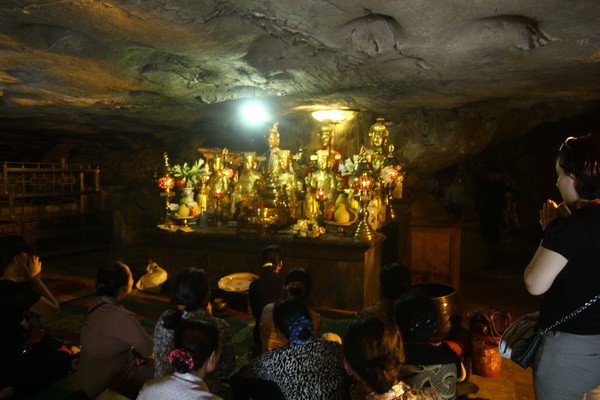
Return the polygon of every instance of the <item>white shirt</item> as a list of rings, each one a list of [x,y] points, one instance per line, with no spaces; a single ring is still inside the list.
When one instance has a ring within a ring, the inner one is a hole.
[[[200,399],[219,400],[223,399],[209,392],[206,383],[197,375],[190,373],[176,373],[159,378],[152,379],[145,384],[138,395],[137,400],[196,400]]]

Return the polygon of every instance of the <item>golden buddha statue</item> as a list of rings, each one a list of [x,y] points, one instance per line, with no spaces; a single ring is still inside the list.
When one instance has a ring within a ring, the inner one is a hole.
[[[331,208],[334,203],[337,193],[338,182],[337,177],[329,168],[329,152],[326,150],[318,150],[316,156],[317,170],[308,174],[306,182],[308,192],[306,196],[304,213],[307,218],[314,218],[319,211],[319,202],[325,202],[325,209]]]
[[[335,124],[331,123],[326,123],[320,128],[319,135],[321,150],[325,150],[329,152],[328,163],[328,168],[332,170],[335,174],[338,172],[340,160],[343,158],[340,152],[332,147],[334,132]]]
[[[241,172],[236,186],[233,192],[232,207],[238,212],[242,212],[242,209],[253,209],[257,207],[260,199],[259,197],[259,193],[264,185],[264,177],[256,168],[258,158],[255,152],[244,152],[244,166],[242,172]]]
[[[280,135],[278,131],[278,122],[276,122],[271,128],[268,133],[267,142],[269,149],[261,156],[265,159],[259,163],[257,169],[264,174],[272,172],[274,165],[274,157],[280,150],[279,146],[280,144]]]
[[[229,178],[223,174],[224,160],[224,156],[228,153],[225,151],[221,154],[216,154],[212,160],[212,169],[213,171],[205,186],[206,188],[204,191],[207,197],[207,202],[209,210],[217,210],[217,204],[224,215],[229,215],[228,208],[230,201],[229,187],[230,183]]]
[[[291,170],[291,155],[289,150],[281,150],[278,154],[274,169],[272,173],[276,180],[278,186],[281,190],[285,198],[284,198],[283,202],[289,217],[296,218],[300,215],[297,209],[298,203],[297,192],[302,189],[302,183]]]
[[[370,144],[375,153],[380,154],[384,154],[385,150],[386,150],[387,140],[389,133],[386,126],[384,124],[385,119],[380,117],[376,119],[377,122],[371,126],[368,135],[370,140]]]

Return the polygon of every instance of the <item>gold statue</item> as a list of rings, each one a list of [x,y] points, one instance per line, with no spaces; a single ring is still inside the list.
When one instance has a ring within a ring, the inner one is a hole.
[[[259,193],[264,185],[264,178],[262,174],[256,170],[256,163],[258,158],[255,152],[244,152],[244,167],[239,177],[238,182],[233,192],[232,206],[236,212],[241,212],[245,209],[254,209],[258,207],[259,199]]]
[[[376,153],[383,154],[386,149],[387,142],[387,138],[389,133],[386,126],[382,123],[386,120],[380,117],[376,119],[377,122],[371,126],[368,134],[370,139],[371,146]]]
[[[329,152],[328,161],[327,161],[329,169],[336,173],[338,172],[340,160],[343,158],[340,152],[332,147],[333,138],[334,134],[335,124],[329,123],[322,126],[319,133],[319,137],[321,146],[321,150],[325,150]]]
[[[273,174],[276,177],[277,185],[281,190],[285,198],[283,201],[285,208],[289,217],[296,218],[300,215],[297,209],[298,205],[298,191],[302,189],[302,183],[291,170],[291,155],[289,150],[281,150],[278,155],[276,165]]]
[[[257,169],[264,174],[267,174],[272,172],[274,165],[274,157],[280,150],[279,146],[280,144],[280,135],[278,131],[278,122],[276,122],[269,131],[267,141],[269,148],[262,156],[266,160],[263,162],[261,161],[258,165]]]
[[[217,210],[218,207],[228,215],[228,207],[230,203],[229,186],[229,178],[223,174],[224,163],[224,159],[227,155],[227,151],[225,148],[220,154],[216,154],[212,160],[213,164],[212,166],[213,172],[206,185],[206,189],[208,208],[212,210]]]
[[[338,181],[336,175],[328,168],[329,152],[325,150],[318,150],[316,156],[317,160],[317,170],[308,174],[306,181],[308,191],[305,202],[305,208],[304,213],[307,218],[315,218],[319,211],[319,202],[324,202],[326,209],[330,208],[334,203],[337,192]]]

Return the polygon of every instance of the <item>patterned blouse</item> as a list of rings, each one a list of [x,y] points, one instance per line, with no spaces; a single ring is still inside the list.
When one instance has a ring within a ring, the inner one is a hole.
[[[289,400],[297,399],[330,400],[347,399],[349,395],[350,380],[343,366],[343,354],[341,344],[319,338],[312,338],[303,343],[288,345],[274,349],[251,361],[249,367],[254,377],[272,381],[277,384],[285,398]]]
[[[365,397],[365,400],[443,400],[434,389],[412,389],[403,382],[400,382],[395,385],[386,393],[380,394],[373,392],[369,394]]]
[[[216,369],[205,377],[205,381],[212,392],[219,392],[220,378],[229,376],[235,368],[236,364],[236,354],[231,329],[228,323],[222,319],[214,317],[204,310],[197,310],[190,312],[184,311],[183,318],[188,319],[196,319],[211,322],[217,327],[219,335],[219,361]],[[155,327],[154,338],[155,372],[155,378],[166,376],[174,372],[174,368],[170,365],[167,358],[174,345],[174,331],[166,328],[163,325],[164,317],[169,310],[166,310],[160,317]]]

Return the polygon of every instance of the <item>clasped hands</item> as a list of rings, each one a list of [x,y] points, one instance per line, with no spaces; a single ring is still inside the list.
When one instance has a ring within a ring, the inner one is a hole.
[[[548,199],[542,206],[541,210],[539,212],[540,217],[539,222],[543,231],[547,227],[549,223],[553,221],[556,217],[561,216],[570,216],[570,211],[567,206],[563,203],[557,204],[554,200]]]

